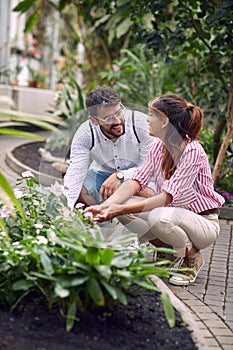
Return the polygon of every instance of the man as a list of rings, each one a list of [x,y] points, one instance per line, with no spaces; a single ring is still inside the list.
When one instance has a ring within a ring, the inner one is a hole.
[[[147,116],[140,112],[126,110],[122,104],[116,92],[109,87],[102,87],[98,86],[87,95],[86,104],[89,116],[89,120],[83,123],[76,132],[72,141],[70,159],[70,165],[64,178],[65,194],[68,200],[68,205],[72,208],[80,202],[87,206],[99,203],[111,196],[124,180],[129,179],[134,170],[142,163],[148,152],[149,145],[153,142],[153,138],[148,134],[148,126],[146,120]]]

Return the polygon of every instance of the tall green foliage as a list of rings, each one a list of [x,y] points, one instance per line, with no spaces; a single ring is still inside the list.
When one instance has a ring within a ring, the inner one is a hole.
[[[125,248],[123,244],[134,241],[135,234],[105,238],[99,226],[95,224],[91,217],[84,217],[82,208],[77,208],[72,212],[67,206],[66,199],[63,193],[64,188],[57,183],[46,189],[39,188],[32,173],[26,171],[18,181],[25,190],[14,190],[27,217],[22,217],[18,209],[13,214],[0,201],[0,265],[0,303],[10,305],[12,309],[26,300],[28,295],[33,292],[39,294],[47,303],[50,309],[55,304],[59,305],[66,317],[66,330],[70,331],[79,312],[91,311],[96,307],[110,306],[117,301],[126,306],[129,288],[134,284],[156,291],[157,289],[150,279],[150,275],[154,274],[163,277],[169,277],[170,273],[166,266],[168,261],[149,262],[147,257],[148,251],[155,252],[156,248],[149,248],[144,245],[137,249],[132,250]],[[170,300],[162,294],[165,313],[170,326],[174,327],[175,323],[174,311],[171,307]]]

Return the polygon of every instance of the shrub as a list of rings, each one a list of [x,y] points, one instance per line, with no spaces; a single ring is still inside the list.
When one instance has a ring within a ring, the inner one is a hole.
[[[25,172],[18,182],[19,188],[15,191],[15,196],[19,199],[26,217],[24,217],[10,205],[0,204],[1,221],[0,242],[0,302],[7,304],[14,308],[25,300],[30,293],[36,292],[42,295],[46,300],[50,309],[54,303],[58,303],[66,317],[66,331],[72,329],[78,309],[81,312],[91,311],[93,308],[117,302],[127,305],[127,294],[131,285],[136,284],[148,289],[158,290],[148,277],[153,273],[159,276],[168,277],[168,272],[163,262],[150,263],[147,258],[148,248],[143,245],[139,248],[132,251],[121,245],[136,239],[134,234],[112,239],[104,237],[98,225],[89,217],[84,217],[81,207],[71,211],[67,206],[62,186],[56,183],[49,188],[40,188],[30,172]],[[168,298],[163,296],[165,311],[170,326],[174,325],[174,313]]]

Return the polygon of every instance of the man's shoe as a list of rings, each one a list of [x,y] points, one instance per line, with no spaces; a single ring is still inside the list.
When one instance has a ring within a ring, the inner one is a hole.
[[[178,271],[176,272],[180,274],[180,276],[172,276],[169,280],[170,283],[176,285],[181,286],[185,286],[195,282],[197,276],[201,269],[204,265],[204,260],[200,252],[194,254],[193,255],[187,256],[181,259],[177,268],[179,269],[184,268],[191,269],[187,271]]]

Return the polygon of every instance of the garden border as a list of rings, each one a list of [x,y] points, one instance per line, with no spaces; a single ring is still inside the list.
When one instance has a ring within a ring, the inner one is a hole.
[[[150,278],[151,280],[161,292],[163,292],[167,293],[173,306],[179,313],[182,319],[187,326],[191,334],[193,341],[199,350],[207,350],[209,349],[197,323],[194,317],[190,311],[184,303],[177,297],[175,295],[163,281],[158,277],[154,275],[151,275]]]
[[[57,178],[47,174],[42,173],[22,163],[17,159],[14,156],[11,149],[11,151],[6,153],[5,159],[8,166],[14,171],[19,174],[21,174],[23,173],[21,172],[28,171],[32,172],[39,183],[45,186],[49,186],[53,184],[56,181],[60,183],[61,182],[61,178]]]

